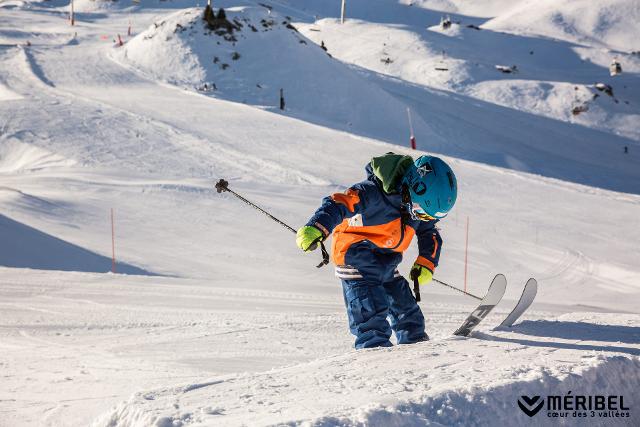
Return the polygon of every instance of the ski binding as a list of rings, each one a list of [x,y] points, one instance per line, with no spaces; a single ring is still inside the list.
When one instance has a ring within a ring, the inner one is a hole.
[[[481,301],[479,306],[468,316],[464,322],[454,333],[454,335],[461,336],[468,336],[472,331],[493,309],[501,300],[505,292],[507,283],[506,277],[501,274],[497,274],[493,280],[485,296]]]

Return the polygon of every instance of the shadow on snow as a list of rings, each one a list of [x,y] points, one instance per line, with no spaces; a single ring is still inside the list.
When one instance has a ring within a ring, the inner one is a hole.
[[[0,233],[3,243],[0,247],[0,265],[5,267],[87,272],[104,273],[111,271],[112,258],[97,254],[81,247],[65,241],[13,220],[0,214]],[[153,273],[125,263],[117,263],[117,273],[135,275],[156,275]]]
[[[553,321],[542,320],[524,321],[514,327],[513,331],[521,334],[542,337],[552,337],[570,340],[618,342],[632,344],[640,344],[640,327],[630,326],[608,325],[604,325],[581,322]]]

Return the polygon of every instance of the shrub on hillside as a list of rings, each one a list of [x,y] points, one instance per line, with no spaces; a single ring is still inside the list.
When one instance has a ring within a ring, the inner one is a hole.
[[[210,30],[214,31],[221,30],[225,30],[230,33],[239,28],[237,27],[226,18],[226,13],[223,8],[219,8],[217,15],[216,15],[211,7],[207,5],[204,10],[203,19],[207,24]]]

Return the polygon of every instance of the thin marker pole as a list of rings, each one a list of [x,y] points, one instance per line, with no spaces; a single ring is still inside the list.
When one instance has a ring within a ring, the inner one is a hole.
[[[467,215],[466,227],[466,231],[465,252],[465,257],[464,278],[464,290],[466,293],[467,289],[468,265],[468,253],[469,231],[469,218]]]
[[[407,111],[409,124],[410,128],[410,144],[411,148],[415,150],[416,148],[416,141],[412,124],[411,112],[409,107],[407,107]]]
[[[346,1],[347,0],[342,0],[341,11],[341,24],[344,24],[345,19]]]
[[[112,273],[116,273],[115,249],[115,237],[114,216],[114,211],[112,207],[111,209],[111,220],[112,240]]]

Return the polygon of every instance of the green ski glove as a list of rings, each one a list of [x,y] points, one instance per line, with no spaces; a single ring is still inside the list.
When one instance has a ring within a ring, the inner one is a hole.
[[[433,272],[427,268],[416,263],[415,262],[410,272],[410,276],[413,280],[417,278],[419,285],[425,285],[431,282],[433,278]]]
[[[303,226],[297,231],[296,238],[296,243],[299,248],[306,252],[315,250],[317,247],[317,243],[323,240],[323,234],[318,228],[311,226]]]

